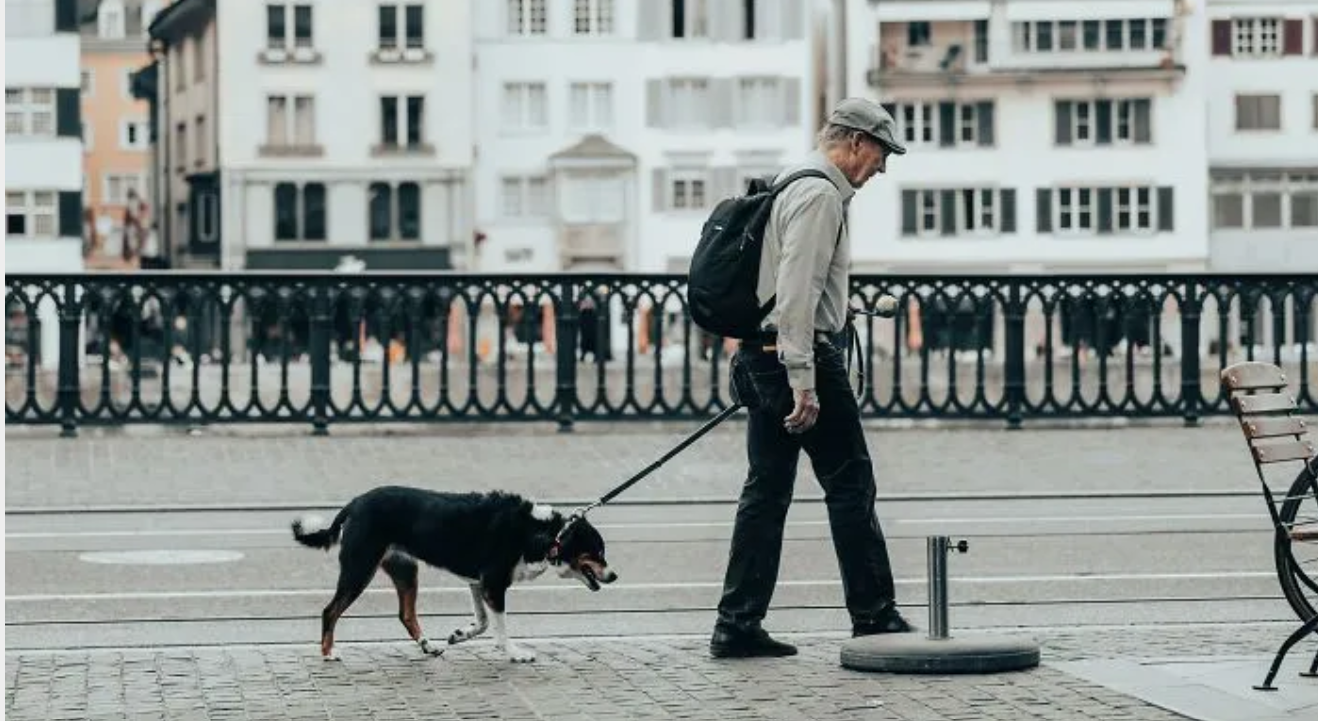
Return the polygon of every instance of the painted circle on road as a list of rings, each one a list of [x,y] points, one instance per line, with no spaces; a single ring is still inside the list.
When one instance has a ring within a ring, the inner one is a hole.
[[[195,564],[226,563],[240,560],[243,556],[242,552],[226,550],[132,550],[122,551],[88,552],[80,555],[78,559],[89,563],[131,565],[186,565]]]

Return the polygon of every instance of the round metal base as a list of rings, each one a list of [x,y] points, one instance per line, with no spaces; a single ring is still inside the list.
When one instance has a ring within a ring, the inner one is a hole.
[[[854,638],[844,642],[841,651],[841,666],[854,670],[908,674],[978,674],[1020,670],[1036,667],[1040,661],[1040,648],[1032,641],[1003,636],[972,636],[954,635],[944,639],[932,639],[922,634],[883,634]]]

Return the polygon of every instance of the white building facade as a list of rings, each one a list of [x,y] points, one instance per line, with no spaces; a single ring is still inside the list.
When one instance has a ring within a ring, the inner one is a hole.
[[[6,116],[5,151],[6,218],[5,263],[7,272],[78,272],[82,267],[82,123],[80,105],[80,42],[76,0],[6,0],[5,47]]]
[[[849,94],[874,98],[891,109],[910,153],[891,159],[887,173],[857,194],[850,207],[857,271],[1022,273],[1203,270],[1208,258],[1204,124],[1191,120],[1203,116],[1205,74],[1186,67],[1204,48],[1204,25],[1184,3],[1167,0],[1097,0],[1085,3],[1050,0],[848,0],[846,77]]]
[[[1306,0],[1247,1],[1243,0],[1209,0],[1204,21],[1210,42],[1203,68],[1214,80],[1208,87],[1208,145],[1211,191],[1211,255],[1213,270],[1244,272],[1311,272],[1318,267],[1318,6]]]
[[[814,123],[807,120],[812,84],[808,4],[802,0],[574,0],[510,0],[475,4],[476,60],[477,226],[481,235],[480,268],[485,271],[540,272],[571,270],[685,271],[705,217],[719,198],[741,191],[748,176],[775,172],[810,148]]]
[[[82,123],[80,105],[80,43],[76,0],[5,0],[5,73],[6,97],[5,168],[6,216],[5,273],[69,273],[83,270],[82,153]],[[34,355],[41,366],[54,369],[58,364],[59,326],[54,299],[44,296],[27,299],[37,304],[34,310],[11,297],[5,314],[13,312],[28,322],[38,322],[36,347],[27,347],[28,328],[11,323],[7,328],[6,347],[22,347],[25,353]]]
[[[223,203],[223,264],[225,268],[331,269],[350,255],[371,270],[400,269],[433,270],[466,266],[473,235],[470,174],[473,160],[471,4],[468,0],[422,0],[387,2],[225,0],[218,8],[218,153]]]

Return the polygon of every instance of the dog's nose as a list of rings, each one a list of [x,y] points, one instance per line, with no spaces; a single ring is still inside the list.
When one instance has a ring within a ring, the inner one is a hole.
[[[605,575],[602,580],[606,584],[615,582],[619,576],[616,573],[610,570]]]

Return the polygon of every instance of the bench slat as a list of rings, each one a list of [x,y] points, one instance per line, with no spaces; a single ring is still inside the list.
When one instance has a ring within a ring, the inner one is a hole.
[[[1220,376],[1222,383],[1230,389],[1237,390],[1268,388],[1281,388],[1286,386],[1286,377],[1284,371],[1276,365],[1255,361],[1247,361],[1232,365],[1222,370]]]
[[[1295,400],[1291,394],[1273,393],[1245,396],[1236,396],[1231,399],[1231,403],[1237,414],[1271,413],[1281,411],[1291,411],[1297,408]]]
[[[1303,440],[1264,445],[1257,445],[1251,444],[1251,450],[1257,463],[1262,464],[1312,458],[1318,450],[1312,440]]]
[[[1247,437],[1253,439],[1278,437],[1292,435],[1302,435],[1308,432],[1307,422],[1304,418],[1296,416],[1283,416],[1279,417],[1255,417],[1245,418],[1240,421]]]

